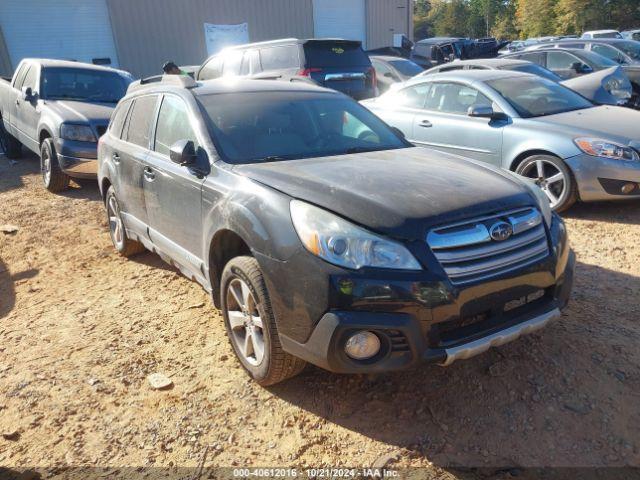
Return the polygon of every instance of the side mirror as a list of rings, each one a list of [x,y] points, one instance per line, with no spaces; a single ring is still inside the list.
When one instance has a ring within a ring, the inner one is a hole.
[[[487,118],[491,119],[496,118],[496,114],[491,106],[483,105],[474,105],[469,108],[467,113],[469,117],[480,118]]]
[[[393,132],[401,138],[404,139],[406,138],[405,135],[399,128],[395,127],[390,127]]]
[[[195,163],[197,156],[195,150],[195,146],[193,141],[187,140],[179,140],[172,145],[170,149],[170,160],[175,163],[180,165],[187,166],[192,165]]]
[[[34,97],[34,95],[31,87],[22,87],[21,92],[22,96],[22,100],[27,101],[31,101]]]

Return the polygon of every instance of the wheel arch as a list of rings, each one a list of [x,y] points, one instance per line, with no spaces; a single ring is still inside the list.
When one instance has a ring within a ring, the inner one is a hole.
[[[208,260],[209,272],[209,277],[212,293],[213,301],[216,308],[220,308],[220,282],[224,268],[231,259],[241,255],[252,255],[251,249],[248,242],[239,234],[236,231],[229,228],[223,228],[215,233],[209,244]]]
[[[38,139],[38,143],[41,147],[43,143],[47,138],[53,138],[53,135],[50,130],[50,128],[44,125],[39,128]]]
[[[515,171],[520,163],[522,163],[525,159],[535,155],[545,155],[552,156],[564,161],[564,159],[559,155],[548,150],[542,149],[531,149],[520,153],[512,160],[509,166],[509,171]]]

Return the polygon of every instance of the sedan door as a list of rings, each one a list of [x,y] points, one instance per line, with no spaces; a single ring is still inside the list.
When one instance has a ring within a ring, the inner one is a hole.
[[[428,93],[424,108],[414,119],[413,137],[411,141],[417,145],[429,147],[501,166],[503,128],[507,122],[503,120],[496,120],[485,118],[476,118],[468,116],[469,108],[476,106],[488,106],[497,108],[490,99],[476,89],[465,84],[452,82],[434,82]]]
[[[170,147],[179,140],[188,140],[193,142],[201,163],[208,165],[204,151],[200,147],[192,124],[189,108],[183,99],[175,95],[165,94],[160,107],[156,125],[153,148],[147,159],[144,174],[144,194],[149,216],[149,232],[151,239],[158,248],[195,275],[201,275],[203,263],[200,252],[202,251],[202,226],[201,197],[202,185],[205,180],[203,169],[193,168],[177,164],[170,160]]]

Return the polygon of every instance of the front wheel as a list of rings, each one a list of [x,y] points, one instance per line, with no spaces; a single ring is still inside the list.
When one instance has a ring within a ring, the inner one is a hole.
[[[56,193],[67,189],[70,182],[70,177],[63,172],[59,164],[58,157],[53,142],[49,137],[42,142],[40,155],[41,163],[41,171],[44,187],[52,193]]]
[[[301,373],[306,363],[284,351],[281,346],[274,316],[271,307],[270,299],[262,273],[255,258],[242,255],[231,260],[224,269],[221,282],[221,303],[225,324],[232,348],[244,368],[257,383],[264,386],[275,384]]]
[[[567,209],[575,203],[577,199],[577,187],[575,179],[571,171],[565,163],[559,158],[548,155],[535,155],[527,158],[518,165],[515,171],[519,175],[533,179],[545,194],[549,201],[551,209],[557,212],[563,211]]]

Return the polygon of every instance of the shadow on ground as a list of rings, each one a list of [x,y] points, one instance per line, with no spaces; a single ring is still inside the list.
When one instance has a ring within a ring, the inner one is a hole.
[[[611,223],[619,223],[635,225],[640,224],[640,200],[624,200],[622,201],[583,203],[578,203],[565,212],[561,213],[561,217],[583,220],[597,221]]]
[[[577,267],[574,299],[560,320],[541,331],[467,361],[459,362],[447,368],[426,364],[412,371],[373,376],[340,376],[314,368],[286,383],[269,388],[272,393],[293,404],[338,425],[389,445],[391,450],[401,447],[442,467],[501,466],[566,466],[640,464],[640,454],[637,433],[630,425],[640,418],[640,378],[638,346],[640,339],[640,311],[635,305],[640,286],[640,278],[580,263]]]
[[[2,319],[12,311],[15,305],[16,294],[15,291],[15,283],[17,282],[35,277],[40,272],[36,269],[29,269],[12,275],[8,267],[0,257],[0,319]],[[0,237],[0,240],[5,240]]]

